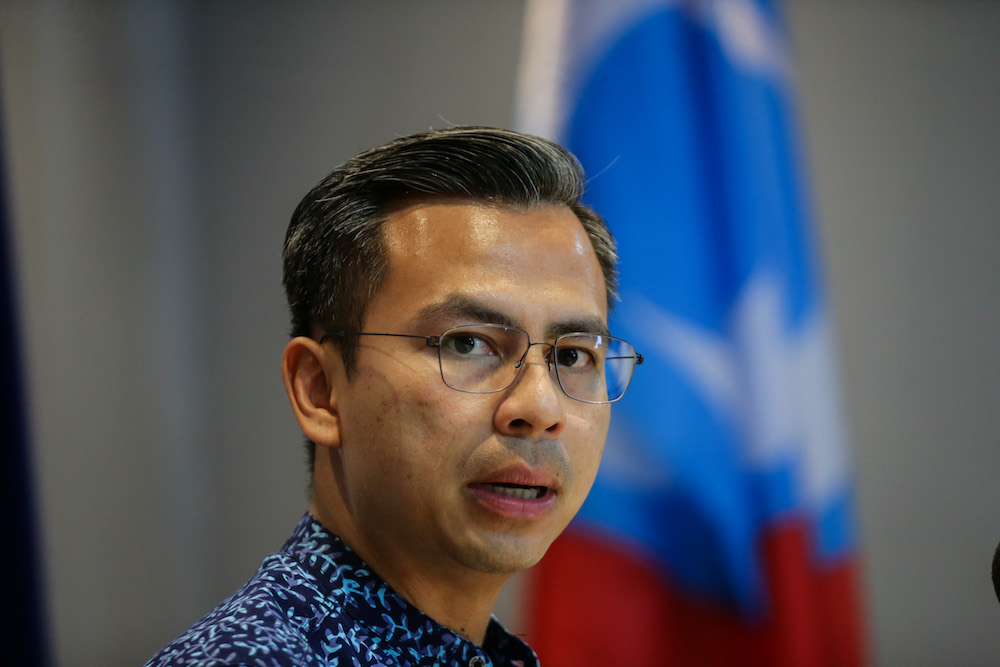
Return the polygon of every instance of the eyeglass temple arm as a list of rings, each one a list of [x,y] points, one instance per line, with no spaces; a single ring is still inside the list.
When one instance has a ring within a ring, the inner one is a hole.
[[[429,336],[410,334],[387,333],[365,332],[356,332],[337,331],[333,332],[328,332],[320,339],[320,343],[324,342],[329,338],[345,336],[388,336],[393,337],[416,338],[424,339],[428,346],[437,347],[440,343],[440,335]]]
[[[613,356],[606,357],[607,360],[614,359],[634,359],[635,365],[641,365],[644,360],[644,355],[637,352],[633,355]]]

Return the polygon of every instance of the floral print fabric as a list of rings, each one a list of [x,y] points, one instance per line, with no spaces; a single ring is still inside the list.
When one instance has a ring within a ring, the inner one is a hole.
[[[482,648],[435,622],[397,594],[354,553],[310,515],[305,515],[280,553],[267,556],[257,573],[237,592],[148,661],[147,667],[221,667],[225,666],[284,667],[467,665],[471,667],[498,665],[537,666],[536,656],[524,642],[508,633],[494,618],[491,622]]]

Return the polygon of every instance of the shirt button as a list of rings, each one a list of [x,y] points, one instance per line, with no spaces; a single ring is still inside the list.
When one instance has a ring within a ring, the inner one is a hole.
[[[486,667],[486,662],[481,656],[476,656],[471,659],[469,663],[469,667]]]

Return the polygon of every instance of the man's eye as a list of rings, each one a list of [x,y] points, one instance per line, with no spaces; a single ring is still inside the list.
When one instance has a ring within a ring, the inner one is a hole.
[[[449,337],[442,342],[442,346],[448,351],[458,356],[487,356],[495,354],[493,348],[488,341],[481,337],[469,334],[460,334]]]
[[[570,369],[579,370],[591,368],[595,365],[595,360],[593,355],[590,351],[580,348],[567,347],[569,348],[560,347],[556,352],[557,363],[562,367]]]

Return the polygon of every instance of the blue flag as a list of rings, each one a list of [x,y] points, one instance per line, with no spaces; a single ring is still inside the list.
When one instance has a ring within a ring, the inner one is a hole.
[[[808,534],[811,567],[823,569],[853,557],[856,545],[851,506],[852,482],[840,416],[829,319],[798,150],[788,43],[779,11],[769,0],[691,0],[684,2],[569,0],[529,4],[520,95],[521,129],[555,138],[579,157],[589,176],[587,201],[606,218],[620,246],[622,299],[612,319],[612,333],[632,342],[645,357],[625,398],[614,407],[611,432],[597,482],[572,527],[637,552],[657,565],[663,578],[692,596],[734,608],[746,619],[761,618],[772,608],[763,543],[776,529],[795,524]]]

